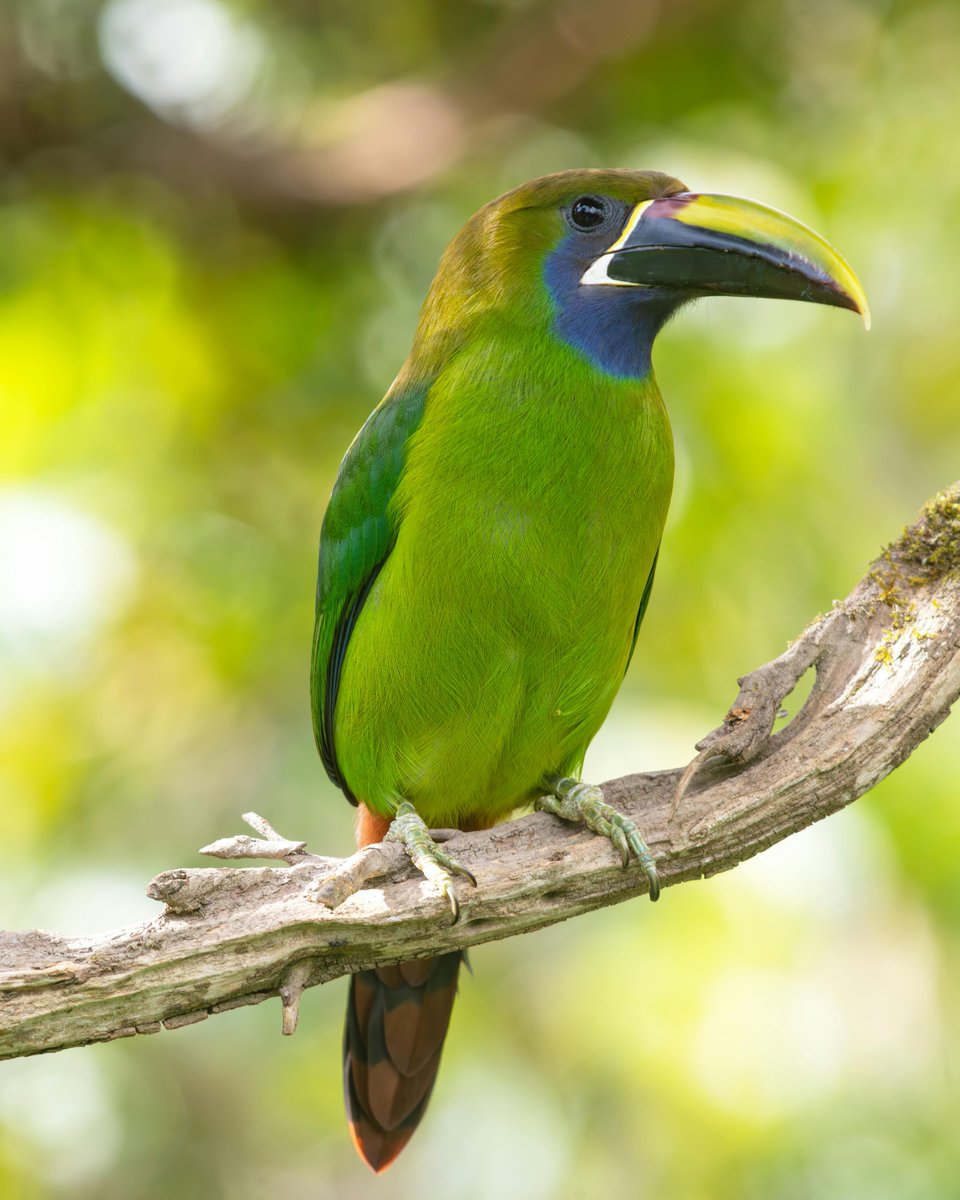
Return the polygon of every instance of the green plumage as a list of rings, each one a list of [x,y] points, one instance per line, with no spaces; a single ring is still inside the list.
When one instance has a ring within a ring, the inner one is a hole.
[[[461,909],[453,878],[477,880],[431,839],[429,826],[487,827],[528,802],[611,840],[626,868],[638,864],[652,901],[661,892],[654,855],[631,819],[605,802],[601,789],[578,781],[585,752],[606,715],[630,661],[650,595],[672,485],[673,453],[669,424],[650,366],[651,343],[664,322],[686,301],[707,293],[793,297],[868,312],[855,274],[825,241],[791,219],[748,200],[688,192],[677,181],[653,172],[577,171],[536,180],[481,208],[447,248],[423,310],[411,354],[383,403],[369,418],[344,459],[322,527],[312,672],[314,725],[326,770],[348,797],[361,803],[357,840],[395,839],[457,920]],[[434,1082],[456,988],[459,954],[367,971],[352,980],[344,1044],[345,1103],[356,1148],[374,1169],[383,1170],[400,1153],[424,1112]]]
[[[425,308],[413,353],[390,393],[361,431],[345,458],[323,526],[313,671],[315,728],[330,777],[377,813],[388,817],[402,799],[411,799],[428,825],[488,824],[535,797],[546,774],[575,774],[612,701],[628,664],[669,501],[674,463],[669,424],[654,380],[610,376],[553,333],[553,306],[543,280],[544,257],[564,233],[553,193],[540,205],[480,212],[449,249]]]
[[[397,523],[388,509],[403,467],[407,441],[422,417],[426,387],[392,391],[369,417],[346,454],[323,522],[318,568],[316,619],[312,660],[312,693],[314,726],[322,760],[331,779],[355,802],[355,796],[340,771],[335,751],[334,716],[343,663],[357,617],[368,592],[395,540]]]
[[[478,345],[433,384],[419,428],[407,441],[405,468],[388,508],[396,524],[396,539],[360,612],[347,651],[336,707],[336,756],[350,790],[377,813],[389,815],[401,799],[410,798],[429,826],[493,821],[536,795],[546,774],[575,774],[620,685],[630,655],[636,618],[662,531],[673,477],[669,428],[656,387],[599,378],[570,352],[517,340],[510,353],[500,338],[496,346]],[[528,371],[531,357],[539,358],[539,387],[518,396],[515,380]],[[551,405],[551,421],[543,421],[543,405]]]

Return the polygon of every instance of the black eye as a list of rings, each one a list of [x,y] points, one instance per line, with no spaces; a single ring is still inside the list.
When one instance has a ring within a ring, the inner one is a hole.
[[[576,229],[585,231],[595,229],[605,221],[608,211],[608,206],[603,199],[588,195],[580,197],[573,201],[569,211],[570,221]]]

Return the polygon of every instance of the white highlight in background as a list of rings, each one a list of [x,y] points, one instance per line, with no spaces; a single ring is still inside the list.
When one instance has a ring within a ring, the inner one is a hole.
[[[103,522],[58,497],[36,489],[10,488],[0,491],[0,655],[28,672],[70,668],[70,661],[122,610],[131,593],[137,572],[134,555],[122,537]]]
[[[217,0],[111,0],[102,11],[99,24],[100,51],[108,71],[128,91],[159,113],[197,125],[214,124],[247,96],[264,59],[262,40],[252,26],[241,22]]]

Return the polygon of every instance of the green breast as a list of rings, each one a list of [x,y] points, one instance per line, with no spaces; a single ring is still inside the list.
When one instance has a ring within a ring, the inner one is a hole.
[[[629,660],[637,614],[660,540],[672,483],[673,457],[669,426],[655,382],[610,379],[555,342],[504,333],[455,357],[433,384],[419,426],[407,445],[405,466],[390,506],[397,539],[358,616],[344,661],[336,714],[336,750],[341,769],[354,793],[375,809],[387,814],[401,796],[412,799],[429,824],[496,819],[534,795],[545,773],[575,771],[611,704]]]

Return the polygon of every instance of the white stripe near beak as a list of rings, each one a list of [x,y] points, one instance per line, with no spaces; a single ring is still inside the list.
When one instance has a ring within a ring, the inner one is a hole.
[[[612,255],[624,245],[649,206],[655,202],[651,199],[637,204],[631,212],[619,237],[605,252],[594,261],[580,279],[580,285],[596,285],[601,284],[630,287],[635,285],[623,280],[611,279],[608,274],[608,268]]]

